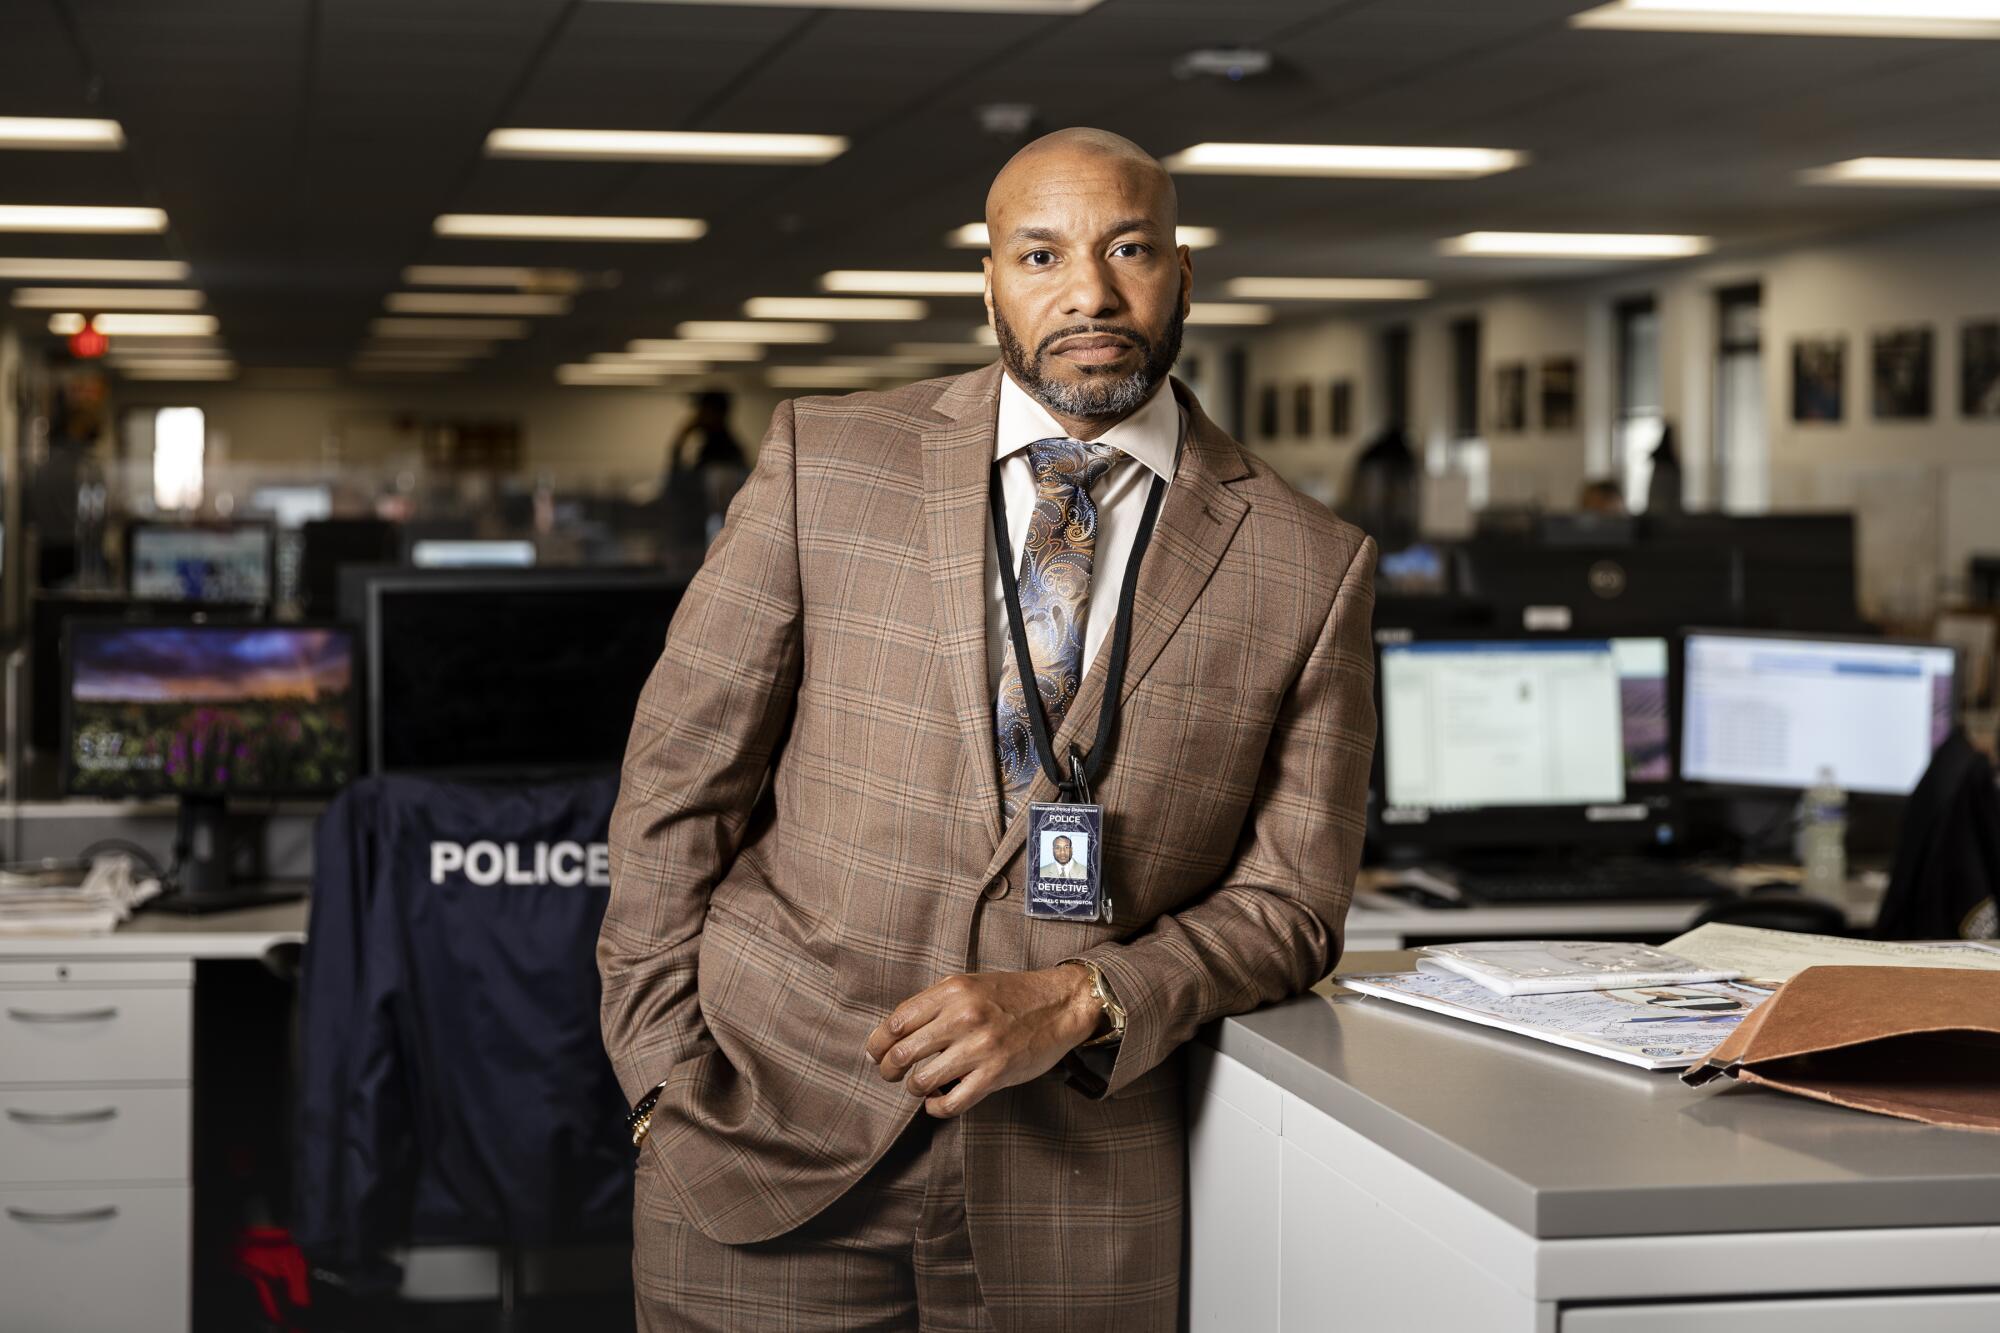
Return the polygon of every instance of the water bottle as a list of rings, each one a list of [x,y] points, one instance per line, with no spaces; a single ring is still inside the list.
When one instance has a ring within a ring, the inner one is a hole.
[[[1797,810],[1797,852],[1804,868],[1803,893],[1844,908],[1847,894],[1846,837],[1846,795],[1837,784],[1832,768],[1821,766],[1814,785],[1803,794]]]

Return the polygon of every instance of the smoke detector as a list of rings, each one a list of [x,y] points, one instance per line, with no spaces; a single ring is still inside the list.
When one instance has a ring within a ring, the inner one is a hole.
[[[1186,53],[1175,60],[1171,71],[1177,79],[1212,78],[1238,82],[1270,73],[1274,62],[1270,52],[1252,48],[1232,47],[1200,49]]]

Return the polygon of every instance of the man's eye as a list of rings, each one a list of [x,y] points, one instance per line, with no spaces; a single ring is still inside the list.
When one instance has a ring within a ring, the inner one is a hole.
[[[1126,242],[1114,248],[1113,254],[1124,257],[1138,257],[1147,252],[1147,248],[1143,243],[1133,242]]]
[[[1044,250],[1036,250],[1029,253],[1023,257],[1025,262],[1033,266],[1042,266],[1055,260],[1051,252]]]

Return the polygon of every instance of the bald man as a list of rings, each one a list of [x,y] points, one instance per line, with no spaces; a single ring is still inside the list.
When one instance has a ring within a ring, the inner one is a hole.
[[[1176,1324],[1185,1175],[1182,1047],[1201,1025],[1305,990],[1335,963],[1360,848],[1374,724],[1369,633],[1375,548],[1232,441],[1171,374],[1194,285],[1170,176],[1144,151],[1114,134],[1077,128],[1038,139],[1004,166],[988,195],[985,301],[1000,364],[895,390],[782,403],[722,534],[684,599],[636,714],[611,835],[613,891],[600,942],[605,1043],[633,1103],[638,1165],[634,1264],[642,1329],[1155,1330]],[[1089,849],[1079,874],[1044,876],[1039,850],[1057,835]]]

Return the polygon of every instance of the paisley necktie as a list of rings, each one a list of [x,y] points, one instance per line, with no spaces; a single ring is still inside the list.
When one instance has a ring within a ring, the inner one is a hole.
[[[1036,441],[1027,447],[1037,491],[1020,558],[1019,596],[1033,670],[1052,737],[1075,697],[1081,683],[1084,640],[1099,515],[1089,491],[1124,454],[1111,446],[1058,437]],[[1010,811],[1018,805],[1038,768],[1021,677],[1011,636],[1005,647],[996,712],[998,751],[1004,806]]]

